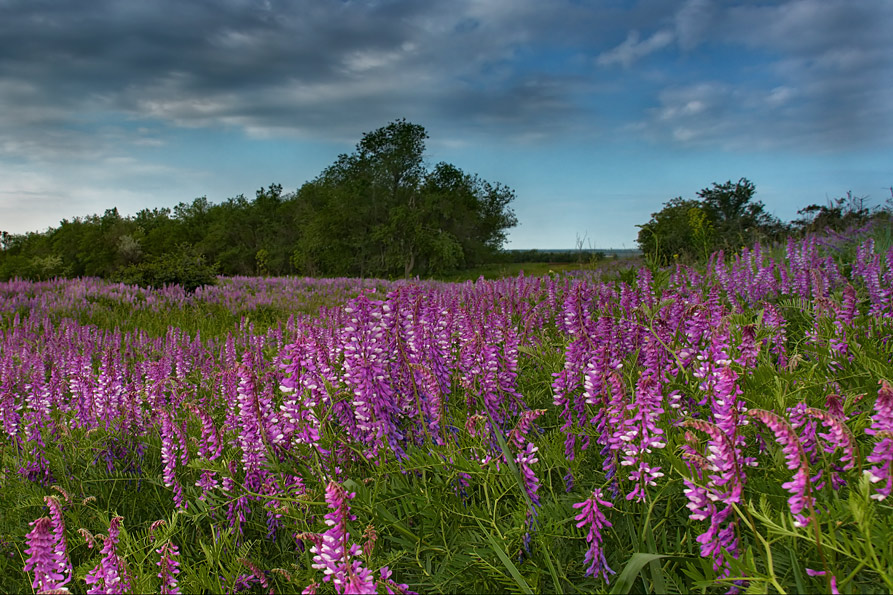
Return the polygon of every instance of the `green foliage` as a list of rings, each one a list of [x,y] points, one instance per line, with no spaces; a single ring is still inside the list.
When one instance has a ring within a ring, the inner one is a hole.
[[[793,230],[799,233],[813,233],[826,230],[841,231],[864,223],[869,220],[872,214],[870,209],[865,206],[865,197],[854,197],[850,191],[847,196],[828,201],[826,205],[811,204],[797,211],[801,218],[792,221],[791,225]]]
[[[216,267],[207,264],[203,255],[193,248],[187,245],[181,245],[177,252],[167,254],[153,258],[139,264],[127,266],[120,271],[117,276],[118,280],[125,283],[138,285],[142,287],[161,288],[168,285],[180,285],[186,292],[190,293],[203,286],[216,284],[217,278]]]
[[[650,221],[639,226],[638,243],[646,258],[656,266],[667,265],[679,259],[688,262],[707,259],[711,253],[718,250],[735,251],[744,245],[750,245],[756,241],[779,238],[785,228],[777,219],[765,212],[765,207],[761,202],[753,200],[755,185],[744,177],[736,183],[728,182],[703,189],[697,193],[700,200],[674,198],[667,202],[662,210],[652,214]]]
[[[421,275],[437,275],[482,263],[490,259],[500,250],[506,239],[506,230],[518,223],[509,206],[516,196],[510,188],[466,174],[451,164],[439,163],[430,172],[424,168],[425,130],[420,126],[399,120],[372,132],[366,133],[351,155],[342,155],[315,180],[304,185],[297,194],[299,237],[291,261],[302,273],[313,275],[350,275],[387,277]]]
[[[712,244],[713,231],[704,206],[700,202],[677,197],[667,202],[662,210],[652,214],[651,220],[646,224],[639,226],[638,243],[646,258],[655,262],[659,265],[665,265],[673,262],[679,258],[692,259],[704,256]]]
[[[4,234],[0,240],[0,281],[16,277],[38,281],[56,276],[90,276],[144,279],[147,285],[166,274],[156,270],[160,260],[178,259],[183,243],[194,247],[223,275],[309,275],[377,277],[437,276],[493,261],[506,241],[506,231],[518,223],[510,207],[515,192],[502,184],[488,182],[443,162],[428,170],[424,160],[426,132],[423,127],[400,119],[364,135],[351,155],[342,155],[315,179],[294,192],[286,193],[278,183],[258,190],[253,200],[239,194],[216,205],[203,196],[168,209],[144,209],[130,217],[122,217],[115,208],[98,215],[63,220],[57,228],[24,235]]]

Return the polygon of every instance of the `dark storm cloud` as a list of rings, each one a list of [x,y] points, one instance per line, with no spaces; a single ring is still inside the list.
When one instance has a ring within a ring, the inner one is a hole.
[[[422,116],[437,117],[438,106],[449,100],[469,123],[486,122],[496,100],[517,117],[501,120],[505,125],[527,127],[522,116],[534,119],[548,118],[553,105],[563,114],[568,97],[545,103],[540,92],[496,90],[491,97],[472,97],[451,81],[485,82],[495,89],[501,75],[512,79],[531,74],[518,72],[515,53],[521,46],[582,39],[587,34],[585,12],[575,8],[558,15],[534,2],[433,3],[410,1],[372,2],[285,2],[263,1],[191,2],[156,0],[149,2],[37,2],[27,1],[0,3],[0,104],[14,107],[1,117],[3,126],[34,131],[41,127],[59,129],[60,122],[71,124],[86,113],[116,113],[127,118],[152,118],[185,126],[231,124],[257,133],[292,132],[308,135],[355,133],[358,126],[382,123],[374,118],[408,107]],[[550,92],[560,97],[562,90],[556,87]]]
[[[739,84],[734,71],[722,76],[687,72],[681,79],[652,83],[651,110],[642,113],[636,129],[652,137],[677,142],[772,143],[771,133],[783,131],[785,143],[860,142],[879,138],[879,128],[890,123],[890,40],[883,27],[893,3],[821,0],[736,4],[706,0],[657,0],[646,2],[545,2],[541,0],[365,1],[306,0],[301,2],[238,0],[68,1],[0,0],[0,152],[6,159],[20,154],[48,160],[104,154],[121,143],[121,134],[97,132],[93,124],[147,126],[153,123],[186,127],[229,126],[257,136],[282,135],[346,140],[400,115],[462,134],[481,133],[495,139],[559,137],[568,131],[593,130],[597,120],[607,131],[623,129],[627,122],[610,122],[596,113],[598,84],[624,72],[655,71],[658,58],[675,60],[674,68],[685,69],[697,54],[722,47],[768,58],[766,72],[748,73]]]

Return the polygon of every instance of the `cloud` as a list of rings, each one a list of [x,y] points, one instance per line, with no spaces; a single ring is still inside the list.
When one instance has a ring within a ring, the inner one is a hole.
[[[705,39],[714,23],[715,7],[711,0],[687,0],[675,15],[674,20],[676,37],[680,47],[684,50],[688,51],[693,49]]]
[[[866,1],[798,0],[770,4],[727,6],[691,0],[683,4],[675,17],[675,33],[680,47],[692,51],[698,46],[701,61],[714,55],[728,57],[737,67],[690,69],[682,80],[670,81],[661,78],[662,86],[643,119],[625,129],[643,134],[655,141],[697,146],[712,146],[735,150],[780,148],[810,152],[888,146],[893,142],[893,106],[888,99],[893,92],[893,42],[882,24],[893,21],[893,4]],[[648,49],[636,50],[642,44],[628,44],[630,62]]]
[[[627,68],[631,66],[642,58],[647,56],[670,45],[675,39],[673,32],[666,30],[660,30],[644,40],[640,40],[640,34],[636,31],[631,31],[623,42],[614,48],[598,56],[597,63],[602,66],[608,66],[619,64]]]
[[[58,128],[60,117],[70,125],[75,115],[115,112],[122,118],[155,120],[179,126],[196,127],[218,125],[314,138],[337,138],[383,124],[382,116],[402,115],[406,105],[424,119],[440,118],[438,96],[463,95],[462,86],[495,89],[490,99],[466,102],[468,121],[491,122],[495,135],[518,132],[501,126],[527,125],[517,119],[490,119],[492,100],[520,102],[505,106],[509,112],[556,119],[563,117],[568,97],[549,104],[538,93],[500,92],[501,84],[523,88],[528,77],[552,74],[552,94],[562,95],[561,74],[523,64],[522,50],[532,44],[588,44],[587,35],[598,31],[596,13],[569,3],[566,10],[554,11],[535,1],[428,3],[400,0],[380,2],[310,0],[303,2],[235,0],[219,3],[185,3],[169,0],[133,4],[99,0],[86,4],[75,2],[16,2],[0,4],[0,80],[27,87],[29,109],[47,111],[30,116],[29,132],[41,125]],[[26,102],[10,98],[2,103],[18,106],[0,117],[0,127],[20,130]],[[551,104],[559,110],[550,115]]]
[[[889,147],[893,140],[893,39],[883,27],[893,20],[893,3],[868,0],[776,0],[758,3],[675,0],[600,2],[521,0],[462,0],[419,2],[415,0],[221,0],[217,2],[77,0],[0,0],[0,175],[10,172],[2,188],[75,196],[69,186],[111,197],[113,185],[151,184],[153,175],[183,180],[195,172],[139,169],[133,159],[164,163],[166,150],[187,154],[177,137],[213,137],[318,141],[350,147],[365,132],[401,116],[438,131],[444,147],[578,144],[611,142],[623,133],[672,149],[689,146],[736,150],[838,151],[853,147]],[[24,171],[56,178],[55,187],[35,190]],[[132,177],[100,178],[100,167],[122,170]],[[0,196],[0,205],[9,205],[9,193]]]

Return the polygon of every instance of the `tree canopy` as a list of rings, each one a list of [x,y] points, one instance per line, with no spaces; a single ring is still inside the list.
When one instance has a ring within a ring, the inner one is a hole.
[[[430,276],[491,261],[505,244],[507,230],[518,223],[510,207],[516,193],[500,183],[490,183],[451,164],[441,162],[429,169],[425,161],[427,133],[423,127],[401,119],[363,135],[353,153],[340,155],[335,162],[295,192],[285,192],[279,183],[258,190],[252,200],[240,194],[217,205],[202,197],[168,208],[144,209],[132,216],[121,216],[114,207],[103,214],[67,219],[45,232],[17,235],[4,232],[0,236],[0,280],[16,277],[42,279],[60,276],[98,276],[143,281],[147,284],[177,281],[177,275],[187,275],[181,282],[192,285],[194,279],[208,280],[208,270],[227,275],[275,275],[296,274],[338,276]]]
[[[649,221],[639,226],[638,243],[646,257],[660,264],[667,264],[679,258],[688,259],[704,258],[715,250],[734,250],[762,239],[776,239],[788,229],[780,221],[765,211],[765,207],[762,202],[754,200],[755,185],[744,177],[737,182],[713,183],[712,187],[703,189],[696,194],[701,200],[678,197],[669,200],[661,211],[653,213]]]
[[[498,183],[492,184],[447,163],[439,163],[430,170],[426,169],[424,159],[426,132],[421,126],[398,120],[378,130],[365,134],[353,153],[342,155],[314,180],[304,185],[297,193],[299,237],[292,261],[300,271],[309,274],[347,274],[385,276],[429,275],[479,264],[492,257],[504,244],[507,230],[518,223],[509,206],[516,196],[511,189]]]

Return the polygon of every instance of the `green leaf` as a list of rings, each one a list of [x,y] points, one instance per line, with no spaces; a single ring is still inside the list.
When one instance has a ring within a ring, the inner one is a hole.
[[[613,595],[626,594],[630,592],[637,577],[646,564],[659,559],[667,557],[666,555],[650,554],[638,552],[633,554],[625,565],[624,569],[617,578],[616,582],[610,593]]]
[[[484,527],[480,520],[475,517],[476,522],[487,539],[490,543],[493,550],[497,555],[510,575],[523,593],[530,595],[534,593],[517,568],[494,538]]]

